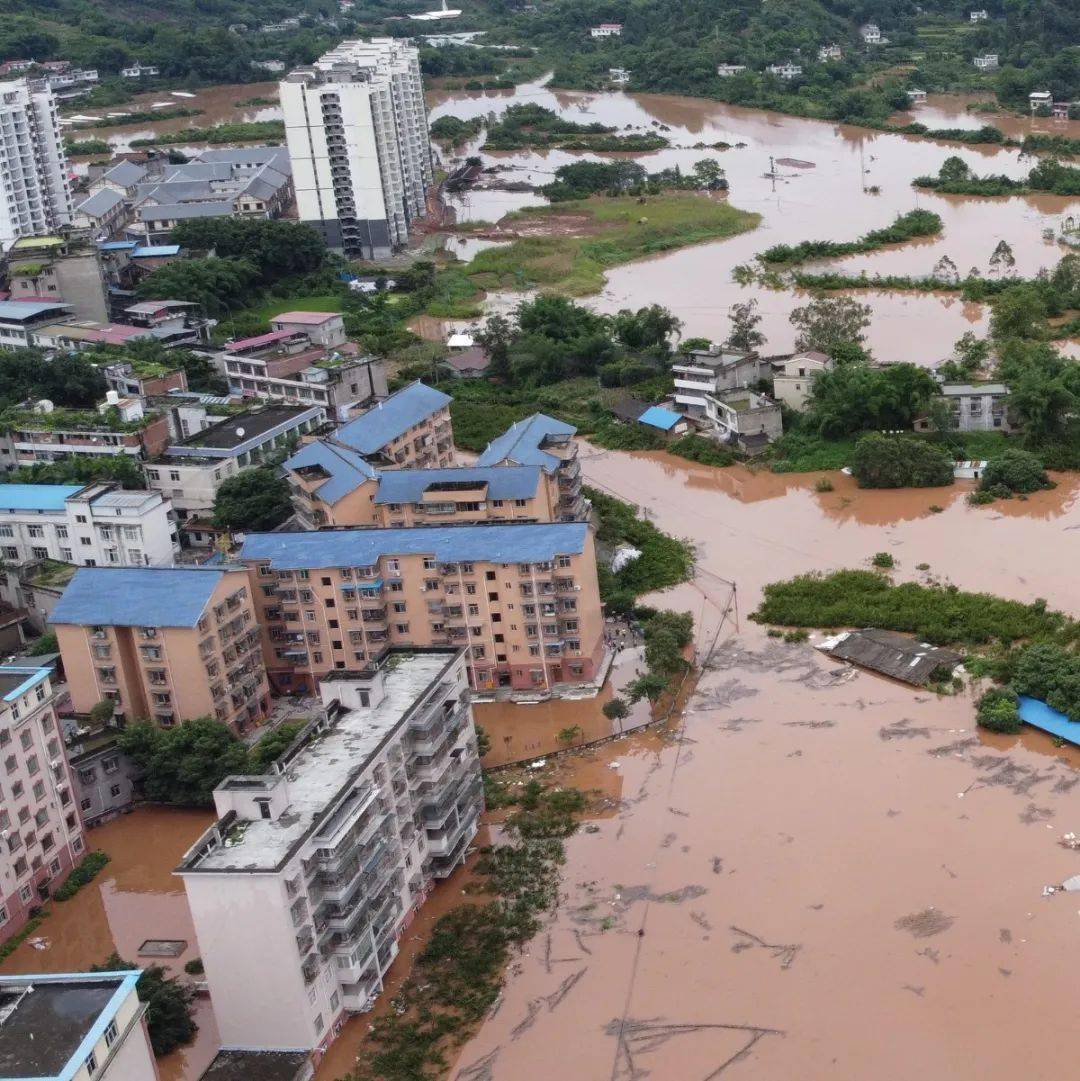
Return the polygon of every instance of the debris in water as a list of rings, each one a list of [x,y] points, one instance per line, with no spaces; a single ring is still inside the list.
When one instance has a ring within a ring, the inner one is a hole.
[[[925,987],[921,986],[916,986],[908,984],[902,985],[902,989],[911,992],[920,998],[924,997]]]
[[[748,949],[761,948],[770,952],[772,956],[781,960],[781,970],[787,970],[791,966],[802,947],[798,944],[785,945],[768,943],[759,937],[731,924],[730,930],[739,937],[731,947],[732,951],[738,953]]]
[[[916,938],[922,938],[931,937],[949,930],[955,921],[955,917],[950,917],[932,906],[920,912],[901,917],[894,922],[894,929],[906,931]]]
[[[1012,942],[1012,933],[1010,929],[1006,928],[999,929],[999,941],[1004,944],[1008,944]]]

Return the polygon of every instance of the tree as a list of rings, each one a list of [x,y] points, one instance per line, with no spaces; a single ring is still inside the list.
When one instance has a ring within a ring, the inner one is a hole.
[[[318,270],[325,262],[327,249],[320,235],[309,225],[296,221],[249,218],[213,218],[184,220],[172,230],[172,239],[183,247],[197,251],[213,251],[219,257],[245,260],[255,267],[264,283],[269,284],[280,279]]]
[[[901,438],[872,433],[861,437],[855,445],[852,463],[852,472],[861,488],[933,487],[951,485],[954,479],[952,462],[949,457],[934,445],[911,438]]]
[[[1035,446],[1060,436],[1080,396],[1080,365],[1068,361],[1044,343],[1036,343],[1012,338],[1000,348],[998,375],[1011,388],[1008,403],[1010,416],[1023,428],[1026,439]]]
[[[209,716],[190,720],[172,728],[162,729],[146,720],[122,729],[118,737],[118,746],[143,771],[142,790],[149,800],[183,806],[213,807],[213,789],[228,775],[246,773],[250,765],[247,750],[227,726]]]
[[[1022,726],[1018,710],[1018,696],[1011,689],[994,687],[987,690],[977,701],[977,724],[992,731],[1009,734],[1019,732]]]
[[[807,305],[794,309],[788,319],[798,332],[795,344],[796,350],[815,350],[830,354],[839,345],[862,342],[865,336],[863,332],[870,323],[871,308],[848,297],[840,296],[815,296]]]
[[[1036,455],[1018,448],[1009,448],[999,455],[990,459],[985,466],[981,481],[981,487],[985,490],[1000,486],[1017,493],[1027,493],[1054,487],[1043,468],[1040,460]]]
[[[58,406],[74,408],[91,408],[105,395],[106,383],[103,374],[86,358],[77,354],[59,354],[47,361],[38,349],[17,349],[0,353],[0,407],[15,406],[27,399],[48,399]]]
[[[258,284],[259,274],[253,264],[245,259],[208,257],[175,261],[152,272],[136,286],[136,293],[142,299],[171,299],[191,302],[199,305],[208,316],[218,318],[229,314],[232,310],[246,306],[254,296]]]
[[[730,326],[728,342],[733,348],[751,352],[764,343],[765,337],[757,328],[763,318],[758,312],[758,300],[752,299],[748,301],[736,303],[729,308],[728,315]]]
[[[104,698],[95,704],[91,709],[89,713],[89,719],[96,725],[102,725],[114,717],[116,710],[116,702],[109,698]]]
[[[272,731],[261,737],[251,749],[250,771],[258,773],[266,772],[269,768],[293,742],[307,722],[304,720],[299,719],[284,722]]]
[[[572,745],[575,741],[583,737],[583,730],[580,725],[575,724],[561,729],[557,734],[557,738],[559,742],[564,744],[568,747]]]
[[[697,161],[694,166],[694,180],[701,189],[713,191],[727,190],[728,186],[724,170],[716,159],[707,158]]]
[[[966,180],[970,174],[970,168],[964,160],[954,155],[945,159],[939,170],[939,178],[943,181],[950,182]]]
[[[669,339],[679,335],[683,323],[671,312],[657,303],[634,310],[622,309],[612,318],[612,329],[616,338],[626,349],[636,352],[650,350],[665,354],[670,352]]]
[[[609,719],[614,720],[621,720],[628,716],[630,711],[627,702],[622,697],[615,697],[603,705],[602,710],[603,714]]]
[[[41,656],[59,652],[57,635],[55,631],[47,631],[32,643],[27,651],[30,656]]]
[[[129,490],[140,490],[146,488],[146,479],[136,460],[131,455],[84,455],[74,454],[52,462],[37,462],[29,466],[25,466],[8,473],[0,473],[0,483],[37,484],[85,484],[98,481],[116,483]]]
[[[513,341],[514,333],[513,324],[502,314],[494,314],[488,318],[485,325],[475,336],[475,340],[486,352],[489,359],[488,376],[505,380],[510,375],[510,347]]]
[[[151,1044],[155,1057],[161,1057],[192,1041],[199,1028],[193,1018],[194,989],[186,987],[168,975],[162,966],[152,965],[143,970],[136,986],[136,990],[139,1001],[146,1004],[146,1021]],[[114,952],[102,963],[91,966],[90,972],[134,971],[140,967],[122,959]]]
[[[1045,337],[1047,311],[1046,304],[1039,290],[1034,285],[1024,284],[1010,287],[999,293],[993,302],[990,326],[991,337],[998,342],[1014,338],[1035,340]]]
[[[928,370],[909,364],[896,364],[876,369],[860,363],[838,365],[834,370],[821,372],[813,383],[809,405],[806,415],[808,425],[826,438],[835,438],[861,431],[907,429],[939,393],[938,385]]]
[[[269,467],[255,467],[241,472],[227,479],[221,484],[214,501],[213,522],[218,528],[247,532],[272,530],[286,520],[292,513],[288,482]]]

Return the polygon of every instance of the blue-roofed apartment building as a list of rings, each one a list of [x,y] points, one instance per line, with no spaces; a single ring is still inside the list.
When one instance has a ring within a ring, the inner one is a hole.
[[[466,647],[472,688],[485,693],[502,688],[539,693],[596,680],[604,662],[603,621],[592,530],[586,522],[529,524],[498,524],[339,529],[247,535],[238,558],[252,569],[255,600],[267,669],[272,685],[284,693],[310,693],[327,674],[364,666],[388,647]]]
[[[517,423],[490,443],[478,458],[476,464],[483,467],[537,466],[556,481],[558,489],[558,521],[582,520],[588,517],[589,504],[583,495],[575,427],[544,414],[537,413]]]
[[[208,714],[242,732],[265,718],[269,707],[269,696],[248,572],[231,565],[159,568],[82,567],[74,575],[52,613],[51,624],[57,635],[74,712],[87,713],[99,702],[108,698],[127,721],[148,718],[165,727]]]

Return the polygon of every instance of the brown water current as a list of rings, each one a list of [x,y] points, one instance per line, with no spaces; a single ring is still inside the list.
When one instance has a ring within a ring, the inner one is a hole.
[[[184,853],[214,819],[211,813],[161,808],[143,808],[88,832],[87,848],[104,850],[111,858],[105,870],[67,902],[52,902],[39,929],[0,964],[2,973],[85,971],[114,953],[143,968],[157,963],[183,979],[183,964],[200,955],[182,883],[172,873]],[[200,1076],[220,1047],[209,998],[202,996],[196,1000],[196,1020],[200,1030],[194,1042],[157,1062],[162,1081],[192,1081]],[[149,938],[181,940],[187,945],[176,958],[153,958],[139,955],[140,946]]]
[[[1080,755],[1030,731],[1019,737],[990,736],[975,729],[970,696],[939,697],[834,663],[807,644],[784,644],[747,619],[765,583],[808,570],[861,565],[879,549],[895,555],[899,578],[920,578],[919,562],[958,585],[1080,612],[1080,583],[1065,571],[1075,559],[1080,518],[1075,477],[1024,502],[972,509],[956,491],[860,492],[834,473],[835,492],[815,493],[810,478],[711,470],[658,454],[582,453],[585,478],[639,505],[662,529],[692,539],[699,553],[696,580],[658,599],[694,612],[705,674],[670,738],[630,736],[563,765],[556,778],[588,787],[597,776],[621,777],[618,809],[568,841],[561,909],[511,972],[501,1004],[463,1052],[451,1076],[464,1081],[532,1081],[558,1074],[575,1079],[698,1081],[705,1078],[909,1081],[914,1076],[985,1080],[1071,1076],[1074,974],[1080,957],[1080,903],[1069,893],[1042,898],[1042,888],[1080,871],[1080,857],[1058,844],[1063,833],[1080,828]],[[736,583],[739,615],[715,632],[730,592],[723,579]]]
[[[442,91],[428,95],[432,118],[447,114],[468,117],[500,112],[513,103],[532,101],[580,122],[599,121],[623,130],[659,130],[672,142],[670,148],[636,157],[650,172],[677,164],[686,171],[705,155],[719,158],[730,182],[732,205],[763,215],[759,229],[722,241],[704,244],[609,270],[607,288],[592,302],[604,312],[658,302],[682,318],[686,336],[725,337],[728,311],[733,302],[757,298],[770,352],[789,351],[795,338],[787,316],[808,298],[798,292],[737,285],[730,272],[771,245],[808,239],[849,240],[890,223],[899,214],[921,206],[942,216],[941,236],[831,263],[849,273],[926,276],[946,254],[964,277],[972,269],[993,276],[988,260],[1001,239],[1014,250],[1016,274],[1028,276],[1057,263],[1066,249],[1043,239],[1044,228],[1057,230],[1062,216],[1078,205],[1075,199],[1045,195],[990,200],[938,195],[911,188],[913,177],[936,173],[947,156],[958,155],[977,172],[1024,176],[1033,163],[1011,148],[946,143],[742,108],[706,100],[653,94],[555,92],[535,82],[510,93]],[[985,332],[988,314],[982,305],[966,303],[956,295],[876,291],[859,296],[874,309],[867,340],[878,359],[933,364],[950,354],[952,343],[966,331]],[[983,123],[1002,123],[1014,137],[1045,130],[1069,134],[1070,124],[1018,117],[988,117],[964,110],[967,99],[940,97],[896,120],[919,120],[931,125],[977,127]],[[480,154],[486,163],[500,165],[503,180],[547,183],[558,166],[583,156],[561,151]],[[509,210],[543,201],[531,193],[472,191],[457,201],[460,220],[495,221]],[[777,163],[770,177],[770,158],[813,163],[811,167]],[[731,143],[731,150],[694,149],[694,144]],[[477,153],[475,143],[459,153]]]

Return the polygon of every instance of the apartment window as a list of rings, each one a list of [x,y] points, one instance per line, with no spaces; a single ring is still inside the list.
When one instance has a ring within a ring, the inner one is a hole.
[[[8,538],[12,538],[14,535],[13,527],[9,525],[0,525],[0,537]]]
[[[97,1071],[98,1065],[95,1054],[92,1052],[83,1062],[89,1076],[93,1077]]]
[[[405,635],[409,633],[409,629],[410,625],[406,622],[407,623],[399,623],[395,624],[395,629],[397,633]]]
[[[174,482],[178,482],[181,480],[179,471],[170,471],[170,480]]]
[[[80,537],[80,545],[85,546],[91,546],[92,542],[91,538],[83,536],[85,537]]]
[[[26,729],[20,733],[20,745],[24,751],[29,750],[33,741],[33,733],[28,729]]]
[[[66,562],[72,562],[73,558],[73,553],[72,549],[63,546],[60,550],[62,560]]]
[[[83,812],[86,812],[90,810],[92,803],[91,799],[85,797],[80,803],[80,807]]]
[[[3,551],[6,558],[13,561],[18,559],[18,551],[17,547],[11,546],[4,546]]]
[[[115,1020],[109,1023],[104,1032],[104,1039],[107,1048],[111,1048],[118,1038],[118,1028]]]
[[[37,774],[39,772],[40,766],[38,759],[36,755],[32,755],[27,758],[26,765],[28,773],[32,776]]]
[[[76,515],[76,522],[82,524],[87,524],[87,517],[84,515]]]
[[[24,904],[28,903],[33,895],[29,886],[23,886],[19,892],[19,898]],[[94,1068],[96,1069],[96,1063]]]
[[[120,763],[119,756],[111,756],[104,759],[102,763],[105,774],[112,774],[118,771],[120,767]],[[155,699],[164,697],[167,701],[169,695],[155,695]]]
[[[36,800],[42,800],[45,796],[45,787],[44,782],[39,780],[33,785],[33,795]]]
[[[0,925],[6,924],[9,919],[9,915],[8,910],[6,906],[0,906]]]
[[[110,797],[114,799],[119,798],[121,793],[121,785],[115,784],[110,787]]]

